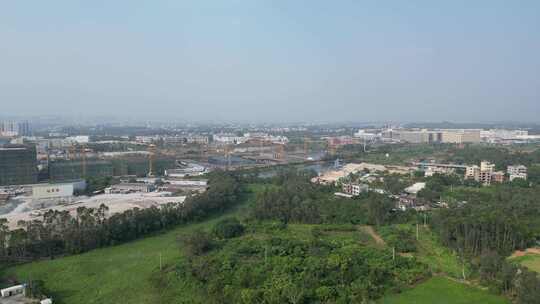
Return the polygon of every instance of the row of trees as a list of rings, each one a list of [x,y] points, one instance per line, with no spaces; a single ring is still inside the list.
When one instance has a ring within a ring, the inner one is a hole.
[[[473,260],[473,264],[478,272],[482,283],[487,286],[492,290],[498,293],[503,294],[514,300],[518,304],[537,304],[540,297],[540,279],[537,273],[506,259],[495,251],[484,251],[478,258]]]
[[[537,245],[540,234],[540,187],[521,187],[517,185],[507,184],[489,188],[475,189],[460,189],[454,196],[469,199],[465,204],[452,205],[447,209],[441,209],[434,212],[431,223],[443,243],[457,251],[462,257],[467,257],[479,275],[482,282],[493,290],[514,299],[517,304],[537,303],[540,296],[540,280],[537,275],[507,258],[513,251]]]
[[[521,165],[529,166],[540,163],[540,148],[533,151],[516,151],[511,148],[490,146],[475,145],[471,145],[461,149],[457,149],[455,148],[449,151],[447,161],[466,164],[478,164],[483,160],[487,160],[495,164],[498,170],[506,170],[507,165],[523,164]]]
[[[54,257],[60,255],[81,253],[95,248],[117,244],[133,240],[150,233],[166,229],[175,225],[201,220],[211,214],[221,212],[237,202],[241,189],[236,177],[228,173],[218,172],[210,176],[208,192],[195,196],[188,196],[183,204],[168,204],[159,208],[133,209],[109,216],[107,207],[103,204],[97,209],[78,207],[74,216],[67,211],[48,210],[44,215],[42,220],[22,221],[18,224],[21,228],[10,231],[7,226],[6,220],[0,220],[0,257],[4,260],[28,260],[46,257]]]
[[[540,234],[540,200],[540,188],[523,188],[510,185],[505,185],[489,189],[489,191],[481,191],[476,195],[471,195],[467,203],[453,206],[447,209],[442,209],[435,212],[432,223],[444,243],[460,252],[474,256],[478,255],[487,250],[496,251],[503,255],[508,254],[514,250],[534,245]]]

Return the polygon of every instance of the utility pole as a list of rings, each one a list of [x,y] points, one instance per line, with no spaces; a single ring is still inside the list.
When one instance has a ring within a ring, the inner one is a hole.
[[[159,268],[160,266],[160,271],[162,271],[162,254],[160,251],[159,256],[159,266],[160,264]]]
[[[427,215],[424,211],[424,228],[427,227]]]
[[[416,223],[416,240],[419,240],[419,225],[420,224]]]
[[[392,250],[392,259],[395,260],[395,247],[393,247]]]

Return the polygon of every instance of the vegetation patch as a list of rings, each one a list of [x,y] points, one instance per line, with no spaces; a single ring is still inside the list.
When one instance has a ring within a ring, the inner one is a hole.
[[[466,285],[444,277],[434,277],[400,294],[394,294],[388,295],[379,301],[379,304],[409,304],[413,303],[418,304],[430,304],[434,303],[441,304],[475,304],[479,303],[486,304],[497,304],[510,303],[505,298],[491,294],[487,291],[481,290],[477,288]]]

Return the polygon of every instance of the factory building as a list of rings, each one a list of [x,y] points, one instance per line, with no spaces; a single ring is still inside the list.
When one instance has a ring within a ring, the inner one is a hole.
[[[420,130],[392,130],[383,132],[383,137],[385,137],[404,142],[421,144],[419,143],[454,143],[458,144],[467,143],[478,143],[481,141],[480,130],[472,129],[456,129],[434,130],[429,130],[424,129]]]
[[[458,144],[467,143],[479,143],[481,140],[480,134],[480,130],[469,130],[446,130],[442,131],[442,138],[441,143],[454,143]]]
[[[0,147],[0,185],[16,185],[37,183],[37,158],[35,146],[10,145]]]

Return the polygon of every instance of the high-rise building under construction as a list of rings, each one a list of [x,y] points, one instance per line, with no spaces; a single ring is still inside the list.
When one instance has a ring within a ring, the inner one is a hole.
[[[11,145],[0,146],[0,185],[7,185],[30,184],[37,182],[37,167],[36,150],[35,146]]]

